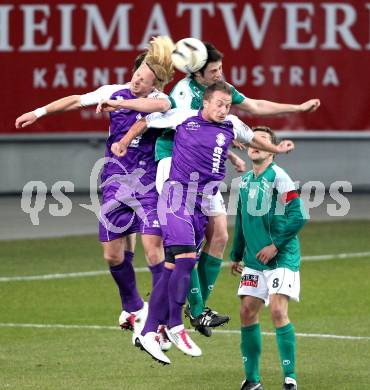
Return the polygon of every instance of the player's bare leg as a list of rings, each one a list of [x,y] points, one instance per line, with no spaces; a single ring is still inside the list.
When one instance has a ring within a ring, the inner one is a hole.
[[[161,236],[150,234],[142,234],[142,241],[144,249],[145,256],[150,270],[152,274],[152,287],[153,289],[160,276],[163,269],[164,263],[164,252],[162,240]]]

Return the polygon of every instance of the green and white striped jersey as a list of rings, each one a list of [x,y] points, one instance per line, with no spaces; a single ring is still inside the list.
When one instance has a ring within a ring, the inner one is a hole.
[[[203,101],[203,96],[206,88],[197,82],[190,75],[177,83],[169,95],[171,102],[172,108],[201,109]],[[171,129],[166,129],[158,139],[157,138],[155,149],[155,159],[158,161],[166,157],[172,157],[173,143],[175,132]],[[232,92],[232,104],[241,104],[245,98],[245,96],[237,91],[232,85],[230,85]]]
[[[296,190],[293,182],[286,172],[273,162],[268,166],[266,170],[257,177],[250,171],[243,176],[240,188],[232,252],[230,256],[232,261],[243,261],[246,266],[258,270],[267,270],[282,267],[288,268],[295,272],[299,270],[300,262],[300,246],[297,234],[306,222],[306,215],[303,204]],[[278,249],[278,253],[267,265],[263,264],[255,257],[261,249],[273,243]]]

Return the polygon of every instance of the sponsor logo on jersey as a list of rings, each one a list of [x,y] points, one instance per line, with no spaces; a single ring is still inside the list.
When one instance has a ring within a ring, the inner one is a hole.
[[[133,147],[135,148],[139,147],[139,144],[142,137],[142,135],[140,135],[138,136],[132,140],[132,141],[129,146],[129,147]]]
[[[191,122],[187,122],[185,126],[187,130],[194,131],[199,129],[200,128],[200,124],[199,123],[194,121],[189,121]]]
[[[258,275],[248,274],[246,274],[241,277],[240,287],[244,286],[248,286],[256,288],[258,287],[258,283],[259,277]]]
[[[225,145],[226,138],[223,133],[220,133],[216,135],[216,142],[218,146],[223,147],[221,146]]]
[[[214,151],[212,157],[212,173],[219,173],[220,166],[223,149],[220,147],[216,146],[214,149]]]

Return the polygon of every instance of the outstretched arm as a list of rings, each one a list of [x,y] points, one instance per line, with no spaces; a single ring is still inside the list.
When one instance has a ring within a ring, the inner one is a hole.
[[[247,166],[244,160],[234,153],[232,151],[228,150],[228,154],[227,156],[230,161],[233,165],[236,171],[239,172],[244,172],[247,170]]]
[[[266,141],[265,137],[264,139],[260,134],[255,133],[253,139],[249,143],[250,146],[254,148],[276,154],[287,153],[293,150],[295,146],[293,141],[289,140],[284,140],[282,141],[277,145],[272,144]]]
[[[294,149],[294,145],[293,141],[289,140],[285,140],[281,141],[277,146],[268,141],[258,133],[254,133],[251,129],[238,118],[232,115],[229,116],[233,124],[234,128],[235,139],[240,142],[248,144],[254,148],[266,151],[274,154],[287,153]]]
[[[142,118],[134,124],[120,141],[118,142],[113,143],[111,147],[111,150],[113,154],[119,157],[123,157],[127,152],[128,147],[133,140],[134,139],[145,132],[147,128],[146,122],[146,118]]]
[[[312,112],[316,111],[320,105],[320,99],[311,99],[301,104],[292,104],[278,103],[265,100],[260,100],[245,98],[241,104],[237,105],[238,108],[251,114],[258,116],[264,116],[293,113]]]
[[[33,111],[25,113],[18,117],[15,122],[15,128],[23,128],[30,125],[35,122],[41,117],[50,114],[70,111],[78,109],[82,107],[81,102],[81,95],[71,95],[55,101]]]
[[[138,98],[136,99],[118,100],[114,100],[110,99],[99,103],[96,109],[96,112],[99,113],[103,111],[107,112],[111,112],[120,109],[126,109],[133,110],[141,112],[149,113],[156,112],[163,112],[168,110],[171,108],[171,104],[169,100],[164,98]]]

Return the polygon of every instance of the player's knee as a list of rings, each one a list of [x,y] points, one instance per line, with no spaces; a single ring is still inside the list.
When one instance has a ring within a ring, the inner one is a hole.
[[[104,258],[106,261],[110,266],[114,266],[118,265],[123,262],[122,253],[118,253],[114,251],[104,251]]]
[[[271,310],[271,314],[272,320],[275,325],[278,324],[278,325],[287,321],[288,317],[288,316],[285,310],[283,310],[279,307],[273,307],[269,310]]]
[[[224,229],[220,229],[215,231],[214,238],[217,245],[225,247],[227,243],[228,239],[228,232],[226,228]]]
[[[225,230],[221,230],[215,231],[213,235],[210,239],[210,244],[213,252],[216,252],[223,253],[224,249],[225,249],[228,239],[228,233],[226,229]]]
[[[240,310],[240,314],[241,322],[247,324],[255,322],[257,318],[257,314],[255,310],[251,307],[247,305],[241,305]]]
[[[149,264],[152,265],[156,265],[163,261],[163,256],[162,252],[159,248],[155,247],[153,248],[151,248],[145,251],[145,255]]]

